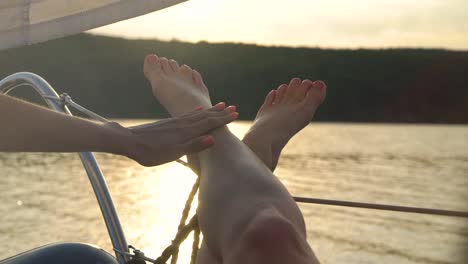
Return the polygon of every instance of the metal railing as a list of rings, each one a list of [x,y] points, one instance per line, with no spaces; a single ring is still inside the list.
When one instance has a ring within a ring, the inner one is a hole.
[[[93,154],[89,152],[81,152],[79,155],[90,181],[98,202],[110,237],[113,248],[115,249],[116,257],[119,263],[124,264],[129,260],[129,256],[119,252],[129,252],[127,243],[116,211],[106,182],[103,175]],[[56,111],[71,115],[72,114],[67,107],[67,103],[74,104],[66,94],[59,96],[47,81],[35,74],[27,72],[19,72],[11,75],[0,81],[0,93],[6,94],[18,87],[23,86],[30,86],[42,97],[50,108]],[[99,119],[97,114],[94,118]],[[106,120],[103,118],[99,120]]]

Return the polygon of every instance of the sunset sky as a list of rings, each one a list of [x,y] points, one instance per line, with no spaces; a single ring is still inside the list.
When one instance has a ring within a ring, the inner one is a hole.
[[[372,48],[391,47],[420,47],[468,50],[468,0],[328,0],[324,1],[312,0],[190,0],[190,1],[153,13],[90,31],[94,33],[131,38],[143,38],[176,39],[194,42],[202,41],[217,42],[237,42],[273,45],[346,48],[368,47]]]

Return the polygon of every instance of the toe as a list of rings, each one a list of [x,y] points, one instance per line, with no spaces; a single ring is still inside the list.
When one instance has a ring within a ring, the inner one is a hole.
[[[308,90],[312,87],[313,83],[311,80],[305,79],[307,80],[302,81],[302,82],[297,88],[292,91],[292,95],[295,101],[298,102],[302,101],[305,97]]]
[[[293,88],[297,88],[301,83],[301,79],[296,77],[292,79],[291,80],[289,86],[289,87]]]
[[[312,86],[308,91],[306,95],[306,97],[304,101],[305,107],[311,108],[309,109],[313,111],[316,108],[325,100],[326,94],[326,84],[322,81],[315,81]]]
[[[297,78],[294,78],[290,81],[289,86],[284,96],[285,101],[290,102],[295,102],[295,97],[296,91],[299,87],[301,84],[301,79]]]
[[[145,58],[145,59],[144,63],[148,65],[152,65],[156,64],[159,60],[158,56],[155,54],[148,54]]]
[[[179,66],[178,62],[172,59],[168,61],[170,62],[169,63],[173,71],[176,72],[179,70]]]
[[[279,86],[276,93],[275,98],[273,102],[275,104],[280,103],[282,101],[285,94],[288,89],[288,85],[284,84],[283,84]]]
[[[194,70],[192,72],[192,77],[194,81],[197,85],[203,86],[204,84],[203,79],[201,75],[198,71]]]
[[[194,70],[192,70],[192,79],[195,83],[205,94],[209,96],[209,92],[205,84],[204,83],[203,79],[201,75],[198,71]]]
[[[265,98],[264,105],[267,106],[271,106],[273,103],[275,99],[276,95],[276,90],[273,90],[269,92]]]
[[[157,56],[158,55],[152,54],[150,54],[145,57],[143,70],[144,74],[148,79],[153,75],[160,73],[162,69],[161,70],[161,65]]]
[[[188,65],[185,64],[180,67],[179,72],[180,73],[187,79],[192,80],[193,71],[192,70]]]
[[[173,72],[173,71],[171,67],[167,58],[163,57],[161,59],[160,57],[160,62],[162,66],[163,71],[167,74],[172,74]]]

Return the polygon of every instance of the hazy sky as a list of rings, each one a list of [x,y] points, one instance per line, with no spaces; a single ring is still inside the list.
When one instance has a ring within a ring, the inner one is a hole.
[[[275,45],[335,47],[432,47],[468,50],[468,0],[285,0],[192,0],[164,10],[90,31],[95,33],[136,38],[180,39],[194,42],[204,40],[212,42],[242,42]]]

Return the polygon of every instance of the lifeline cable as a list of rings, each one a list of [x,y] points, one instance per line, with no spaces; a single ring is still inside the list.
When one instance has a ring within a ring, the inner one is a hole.
[[[359,208],[374,209],[379,210],[394,211],[410,213],[427,214],[444,216],[448,216],[468,218],[468,212],[447,210],[435,209],[429,208],[411,207],[391,205],[381,204],[366,203],[335,200],[322,199],[306,197],[293,197],[296,202],[305,203],[325,204],[326,205],[341,206]]]

